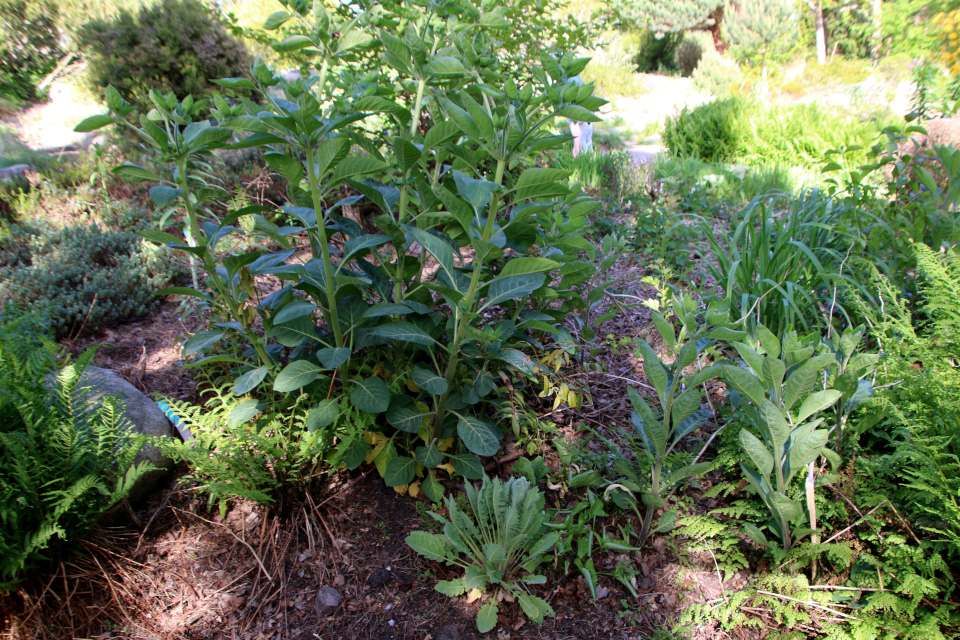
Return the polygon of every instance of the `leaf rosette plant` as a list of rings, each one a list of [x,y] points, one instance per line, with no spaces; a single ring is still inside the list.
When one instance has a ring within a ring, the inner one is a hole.
[[[504,599],[516,600],[527,617],[534,623],[541,624],[545,616],[552,616],[554,612],[546,601],[526,590],[525,585],[545,584],[546,577],[533,572],[546,560],[560,537],[558,533],[547,533],[547,517],[544,512],[545,499],[536,486],[532,486],[526,478],[515,477],[506,481],[484,478],[479,490],[469,482],[465,484],[470,512],[462,511],[450,496],[445,498],[449,519],[431,512],[431,516],[443,525],[442,535],[416,531],[407,536],[406,543],[416,552],[430,559],[465,569],[465,577],[436,583],[435,590],[450,596],[459,596],[468,593],[472,601],[485,596],[488,601],[479,610],[477,621],[478,631],[488,632],[496,626],[499,609],[498,603]]]

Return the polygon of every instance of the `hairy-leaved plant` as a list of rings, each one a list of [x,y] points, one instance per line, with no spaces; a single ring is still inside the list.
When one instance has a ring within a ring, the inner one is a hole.
[[[823,454],[835,464],[840,459],[826,448],[830,431],[819,428],[825,419],[816,415],[833,406],[842,396],[841,391],[832,389],[813,390],[823,384],[820,375],[835,359],[832,353],[818,353],[819,335],[799,337],[796,332],[788,332],[781,341],[761,324],[753,345],[738,341],[734,345],[747,368],[723,364],[723,379],[732,390],[731,402],[760,436],[745,428],[740,431],[739,443],[753,465],[740,464],[748,481],[771,513],[770,528],[782,541],[784,551],[789,551],[796,539],[813,532],[812,528],[797,529],[808,518],[799,502],[788,496],[790,482],[797,472]],[[766,547],[773,546],[754,524],[747,523],[746,530],[751,539]]]
[[[488,601],[480,608],[477,619],[478,631],[488,632],[496,625],[499,609],[498,604],[504,597],[515,598],[528,618],[534,623],[541,624],[545,616],[553,615],[553,610],[545,600],[529,593],[523,585],[546,583],[546,577],[533,572],[546,560],[559,538],[559,533],[547,533],[547,518],[544,512],[545,499],[536,486],[532,486],[526,478],[515,477],[503,482],[485,477],[478,490],[470,482],[465,483],[470,513],[462,511],[451,496],[444,497],[449,519],[430,511],[431,516],[443,525],[443,534],[435,534],[419,531],[412,532],[406,539],[407,544],[416,552],[430,559],[464,568],[464,578],[437,582],[436,590],[450,596],[458,596],[469,592],[473,600],[484,596],[484,591],[492,588]]]

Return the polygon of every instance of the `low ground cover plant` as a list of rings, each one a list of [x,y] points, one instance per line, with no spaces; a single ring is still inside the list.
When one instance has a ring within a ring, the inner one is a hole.
[[[81,374],[94,355],[90,350],[72,363],[45,333],[50,328],[46,320],[22,310],[13,313],[8,305],[0,316],[0,506],[0,592],[12,588],[27,571],[64,552],[65,544],[85,534],[104,513],[126,497],[138,478],[154,468],[146,462],[134,465],[134,458],[147,439],[143,436],[134,436],[117,400],[108,398],[98,407],[85,403]]]

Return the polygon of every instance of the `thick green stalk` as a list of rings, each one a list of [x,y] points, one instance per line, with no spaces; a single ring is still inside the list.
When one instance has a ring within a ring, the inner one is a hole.
[[[243,325],[240,304],[234,299],[229,290],[225,290],[224,284],[216,269],[216,264],[211,254],[208,250],[203,256],[204,269],[208,273],[216,288],[220,301],[225,301],[233,318],[241,322],[244,335],[254,348],[260,358],[263,365],[271,366],[272,362],[256,334]],[[197,219],[196,213],[191,202],[189,184],[186,173],[186,158],[181,158],[178,162],[178,169],[179,183],[183,193],[184,206],[187,216],[190,233],[194,238],[194,247],[199,240],[201,231]],[[198,288],[194,266],[194,288]],[[194,255],[190,253],[192,266],[195,264]]]
[[[307,155],[307,163],[309,186],[317,218],[321,259],[325,277],[325,290],[328,308],[324,315],[328,325],[332,331],[338,348],[346,346],[339,324],[336,303],[336,289],[325,228],[325,221],[322,211],[322,203],[320,197],[318,181],[315,171],[313,155],[313,150],[308,150]],[[347,379],[345,368],[341,368],[341,377],[344,383]]]
[[[414,109],[412,113],[410,132],[411,136],[416,134],[419,123],[425,85],[425,80],[421,79],[418,83],[418,88],[416,96]]]
[[[468,317],[474,312],[475,298],[478,290],[483,261],[479,258],[474,260],[470,286],[464,300],[465,304],[463,309],[456,309],[457,319],[454,339],[450,349],[451,354],[445,375],[448,386],[448,390],[441,398],[438,404],[433,431],[435,437],[440,437],[445,416],[445,401],[453,389],[453,383],[459,363],[460,346],[463,340],[468,322]],[[499,194],[495,191],[491,197],[487,222],[482,233],[482,241],[487,242],[492,234],[493,226],[499,207]],[[505,163],[505,159],[499,159],[494,180],[498,184],[502,184]]]

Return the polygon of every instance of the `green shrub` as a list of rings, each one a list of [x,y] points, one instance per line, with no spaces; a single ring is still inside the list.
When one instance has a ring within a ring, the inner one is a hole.
[[[345,403],[377,427],[337,449],[350,469],[372,461],[387,483],[402,492],[412,489],[438,502],[444,490],[442,472],[478,479],[484,470],[478,456],[496,455],[508,424],[524,417],[511,398],[551,374],[533,343],[572,338],[562,324],[572,315],[585,316],[604,295],[595,278],[616,262],[618,252],[584,239],[586,218],[599,204],[570,185],[568,172],[542,167],[543,153],[567,142],[543,128],[559,116],[598,122],[594,112],[606,102],[592,94],[594,85],[573,83],[589,60],[545,55],[521,87],[487,64],[497,45],[479,25],[502,22],[499,8],[463,3],[448,17],[432,19],[424,8],[422,30],[408,29],[402,40],[383,29],[374,36],[357,26],[377,16],[363,14],[360,21],[292,6],[312,26],[310,32],[276,48],[301,47],[304,55],[315,55],[320,74],[290,83],[259,62],[248,79],[220,79],[221,86],[255,91],[262,101],[228,101],[215,94],[211,103],[152,94],[155,122],[140,118],[140,133],[153,159],[149,169],[128,164],[114,169],[118,176],[152,183],[151,198],[181,219],[197,247],[184,246],[181,236],[150,229],[143,236],[191,252],[198,262],[194,287],[170,291],[200,300],[212,316],[212,327],[186,341],[184,356],[230,368],[231,393],[253,399],[309,400],[308,428],[324,429],[335,421]],[[291,206],[281,207],[293,224],[272,235],[283,252],[242,251],[243,216],[265,214],[267,207],[245,207],[211,223],[207,211],[237,200],[204,169],[214,154],[237,136],[247,148],[260,147],[266,164],[285,181]],[[342,58],[377,48],[399,80],[341,91],[348,74]],[[109,115],[91,116],[77,130],[89,131],[135,117],[132,106],[108,88]],[[358,195],[340,200],[347,192],[360,194],[377,234],[340,215],[339,207],[358,204]],[[260,299],[254,278],[270,273],[282,278],[286,287]],[[579,406],[583,390],[557,385],[555,403]],[[355,124],[375,111],[383,124],[372,134]],[[335,254],[329,244],[333,223],[348,240]],[[293,236],[311,252],[305,261],[294,258]],[[574,353],[558,350],[548,357],[564,360]],[[294,18],[280,13],[271,26]]]
[[[155,5],[141,8],[138,18],[123,10],[114,19],[93,21],[82,28],[79,35],[80,47],[88,62],[87,80],[95,93],[100,94],[107,85],[112,85],[128,99],[146,106],[150,89],[183,97],[190,94],[199,99],[209,95],[214,88],[208,79],[223,77],[242,77],[248,75],[248,53],[225,30],[197,0],[163,0]]]
[[[673,155],[682,158],[696,158],[710,162],[728,162],[737,161],[755,164],[813,167],[820,167],[829,150],[860,147],[860,151],[848,155],[849,162],[863,162],[878,130],[875,123],[836,113],[827,113],[815,104],[766,105],[740,98],[728,98],[683,111],[665,123],[663,140]]]
[[[695,38],[689,36],[685,36],[677,48],[676,53],[676,67],[682,74],[685,78],[691,76],[699,64],[704,54],[703,48],[700,42]]]
[[[659,36],[651,30],[644,30],[641,38],[640,49],[633,59],[639,73],[652,73],[664,70],[675,70],[677,51],[685,35],[681,32],[663,34]]]
[[[146,314],[156,302],[154,291],[168,283],[178,272],[167,251],[147,244],[134,233],[125,231],[106,231],[96,225],[59,228],[11,225],[0,237],[0,293],[31,304],[48,305],[54,331],[59,335],[77,332],[82,325],[88,330],[96,330],[110,323]]]
[[[742,75],[738,66],[735,61],[721,56],[714,52],[708,52],[703,54],[698,64],[691,74],[695,88],[701,92],[721,98],[729,97],[738,91],[743,81]]]
[[[38,334],[36,318],[25,316],[11,322],[9,308],[0,317],[4,322],[0,327],[0,591],[11,588],[26,571],[49,557],[57,557],[64,543],[84,534],[101,515],[126,496],[137,479],[152,468],[145,462],[134,467],[134,457],[145,442],[145,436],[133,437],[116,400],[107,398],[99,408],[81,406],[80,374],[94,354],[90,350],[71,365],[55,345]]]
[[[717,100],[693,109],[684,108],[678,115],[666,121],[662,136],[664,144],[674,156],[682,158],[694,158],[709,162],[728,162],[739,155],[742,136],[740,132],[742,104],[740,100],[732,99]]]
[[[56,6],[46,0],[0,0],[0,96],[12,101],[36,99],[36,87],[43,77],[56,67],[58,60],[58,32],[56,24]]]

